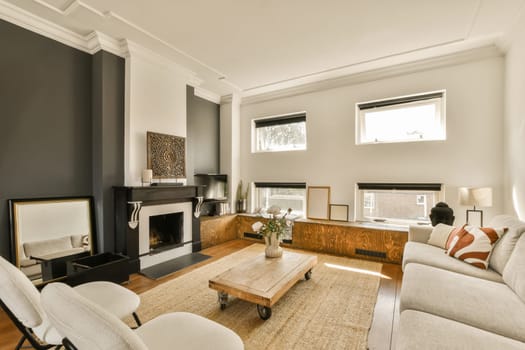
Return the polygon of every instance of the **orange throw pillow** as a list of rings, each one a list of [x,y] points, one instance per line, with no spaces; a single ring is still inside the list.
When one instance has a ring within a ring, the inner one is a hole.
[[[493,247],[496,242],[504,233],[505,229],[497,229],[485,227],[477,227],[466,225],[456,229],[451,233],[447,241],[447,254],[474,266],[483,269],[487,269],[489,257]]]

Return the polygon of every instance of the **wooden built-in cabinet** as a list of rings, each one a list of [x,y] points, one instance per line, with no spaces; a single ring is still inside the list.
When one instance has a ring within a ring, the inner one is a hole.
[[[235,239],[238,237],[237,228],[237,215],[226,215],[222,216],[202,216],[200,224],[201,236],[201,245],[203,249],[223,243],[227,241]]]
[[[301,220],[296,222],[293,228],[293,239],[291,244],[281,244],[285,247],[295,248],[324,253],[398,264],[402,263],[402,254],[408,236],[406,231],[377,227],[371,227],[354,223],[326,221]],[[201,219],[201,239],[203,249],[235,238],[262,241],[258,239],[245,237],[245,233],[253,233],[252,224],[258,221],[265,221],[260,217],[245,215],[230,215],[205,219]]]

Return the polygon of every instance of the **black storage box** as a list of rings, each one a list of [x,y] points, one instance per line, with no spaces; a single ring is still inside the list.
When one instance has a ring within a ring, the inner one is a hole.
[[[67,284],[74,286],[80,284],[93,281],[110,281],[116,283],[121,283],[129,281],[129,257],[120,254],[108,253],[102,253],[74,260],[67,262]]]

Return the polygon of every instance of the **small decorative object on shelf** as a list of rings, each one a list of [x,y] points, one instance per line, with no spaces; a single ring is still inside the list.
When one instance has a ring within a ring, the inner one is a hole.
[[[142,186],[150,186],[152,182],[152,180],[153,174],[152,169],[144,169],[142,172]]]
[[[278,206],[272,206],[267,211],[270,217],[266,224],[258,221],[252,225],[252,229],[256,232],[263,235],[266,244],[265,255],[269,258],[277,258],[282,256],[283,251],[279,244],[280,244],[281,238],[293,225],[293,220],[286,218],[293,211],[290,207],[286,213],[280,216],[281,210]]]

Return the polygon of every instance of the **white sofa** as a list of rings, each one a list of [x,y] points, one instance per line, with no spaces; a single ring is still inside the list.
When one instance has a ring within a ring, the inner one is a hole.
[[[397,341],[397,349],[525,349],[525,234],[525,223],[511,216],[501,215],[493,218],[487,226],[496,228],[507,227],[507,231],[495,245],[489,259],[489,268],[485,270],[475,267],[447,255],[443,249],[427,244],[433,227],[411,226],[409,230],[409,239],[405,247],[402,266],[404,272],[400,300],[399,335]]]
[[[84,252],[90,250],[90,245],[88,235],[70,235],[62,237],[38,241],[26,242],[19,246],[19,258],[21,271],[31,279],[41,278],[42,270],[39,262],[31,257],[37,257],[41,259],[52,259]]]

